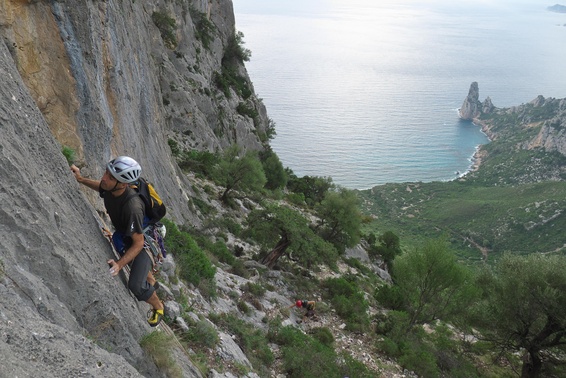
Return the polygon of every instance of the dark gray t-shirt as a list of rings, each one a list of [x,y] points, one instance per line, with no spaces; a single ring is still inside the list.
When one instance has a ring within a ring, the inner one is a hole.
[[[104,204],[108,214],[116,231],[123,233],[126,236],[130,236],[134,233],[144,234],[143,233],[144,203],[138,194],[132,189],[128,187],[124,193],[118,197],[114,197],[111,192],[105,191],[101,191],[100,194],[104,200]]]

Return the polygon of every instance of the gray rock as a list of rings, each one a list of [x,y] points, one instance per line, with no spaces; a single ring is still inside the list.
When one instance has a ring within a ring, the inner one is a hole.
[[[173,256],[170,252],[165,259],[163,259],[160,270],[161,270],[161,273],[169,277],[175,276],[176,268],[176,264],[174,260]]]
[[[217,354],[222,360],[227,361],[234,362],[247,367],[252,368],[251,364],[245,355],[240,348],[235,342],[231,336],[223,332],[219,332],[220,342],[216,349]]]
[[[175,319],[179,317],[182,313],[182,308],[177,302],[170,300],[164,302],[164,311],[165,315],[171,319]]]
[[[189,329],[189,327],[185,321],[181,316],[177,316],[174,321],[179,327],[182,331],[188,331]]]
[[[473,82],[470,86],[469,92],[461,107],[459,111],[460,118],[467,120],[472,120],[481,114],[482,105],[479,100],[479,87],[477,82]]]

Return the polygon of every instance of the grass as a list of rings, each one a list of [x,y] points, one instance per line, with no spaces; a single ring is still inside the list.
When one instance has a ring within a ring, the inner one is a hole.
[[[166,373],[167,376],[173,378],[182,377],[182,372],[180,368],[176,363],[173,357],[172,352],[175,342],[174,337],[165,334],[165,333],[158,331],[153,331],[143,337],[140,341],[140,345],[153,359],[158,368]]]

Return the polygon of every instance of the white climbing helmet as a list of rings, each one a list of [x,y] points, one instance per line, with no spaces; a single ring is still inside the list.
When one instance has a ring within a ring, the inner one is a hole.
[[[108,162],[107,167],[108,170],[112,175],[115,178],[120,182],[125,183],[132,183],[138,180],[141,174],[141,166],[133,159],[127,156],[120,156]]]

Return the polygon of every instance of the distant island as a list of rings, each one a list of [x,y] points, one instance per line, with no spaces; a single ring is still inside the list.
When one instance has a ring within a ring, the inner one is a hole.
[[[555,5],[547,7],[547,10],[554,12],[561,13],[566,13],[566,6],[558,4],[555,4]]]

